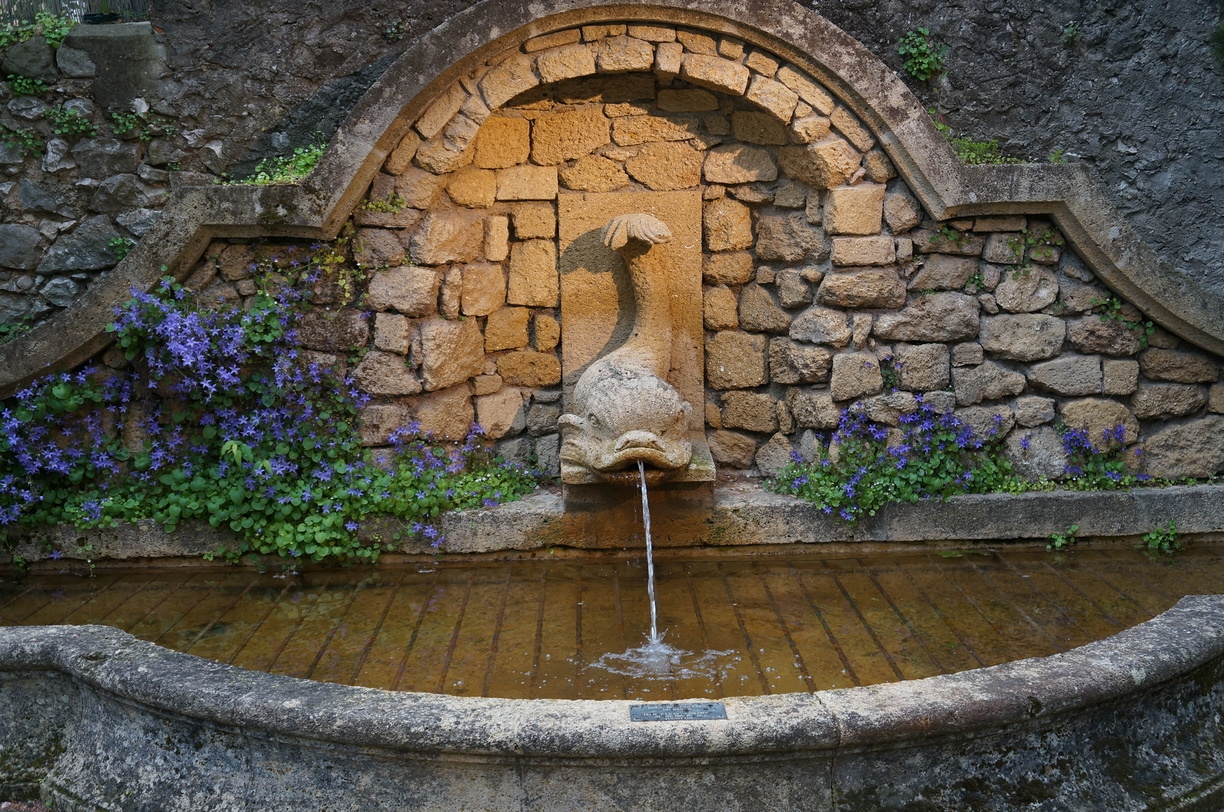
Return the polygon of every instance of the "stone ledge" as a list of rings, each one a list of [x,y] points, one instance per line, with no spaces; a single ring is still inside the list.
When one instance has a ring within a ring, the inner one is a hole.
[[[451,808],[520,809],[529,797],[532,808],[572,809],[585,797],[615,798],[600,809],[680,810],[726,808],[731,801],[794,809],[896,808],[922,798],[939,808],[965,808],[984,793],[1003,808],[1029,800],[1035,788],[1069,803],[1123,810],[1147,808],[1151,800],[1219,801],[1224,770],[1224,597],[1199,595],[1132,629],[1067,653],[932,678],[863,688],[725,700],[726,721],[641,723],[629,722],[629,701],[506,700],[385,692],[251,672],[170,651],[105,626],[0,628],[0,751],[6,753],[0,785],[40,791],[57,808],[184,808],[288,810],[317,807],[323,798],[334,808],[430,809],[443,797]]]
[[[1080,540],[1129,541],[1174,521],[1182,538],[1212,538],[1224,534],[1224,485],[1179,486],[1111,492],[1051,492],[973,495],[883,507],[876,515],[851,525],[793,497],[766,492],[753,482],[716,486],[712,497],[696,482],[651,488],[653,538],[658,548],[699,546],[718,547],[789,544],[876,543],[964,545],[985,542],[1045,542],[1050,535],[1077,524]],[[564,496],[557,490],[543,491],[493,509],[476,509],[443,515],[440,525],[448,553],[489,553],[553,548],[620,549],[635,543],[631,537],[639,525],[640,495],[635,487],[606,487],[590,510],[566,512]],[[66,526],[29,534],[39,540],[19,542],[15,552],[30,562],[45,559],[50,549],[60,549],[66,559],[116,560],[197,556],[238,540],[227,528],[213,528],[202,522],[185,523],[172,535],[148,521],[87,532]],[[362,529],[363,536],[392,538],[396,524],[373,518]],[[405,543],[404,553],[429,553],[433,550],[422,541]],[[87,541],[93,548],[87,553],[81,549]]]
[[[274,187],[222,187],[190,189],[174,194],[157,224],[131,254],[70,307],[18,339],[0,347],[0,396],[6,396],[40,374],[77,365],[110,343],[104,328],[132,286],[149,290],[166,269],[183,278],[213,236],[290,236],[331,239],[416,116],[436,99],[425,91],[442,87],[503,48],[525,40],[607,18],[611,11],[596,0],[550,0],[542,2],[483,0],[411,43],[393,66],[375,83],[339,130],[314,173],[299,184]],[[615,6],[618,19],[690,26],[734,34],[793,61],[832,89],[873,131],[908,184],[935,218],[1018,213],[1049,213],[1077,251],[1108,285],[1168,329],[1210,351],[1224,354],[1223,297],[1159,259],[1137,236],[1081,166],[964,166],[957,160],[919,102],[896,76],[856,41],[818,15],[788,0],[763,0],[750,6],[730,0],[668,0],[667,4],[628,2]]]

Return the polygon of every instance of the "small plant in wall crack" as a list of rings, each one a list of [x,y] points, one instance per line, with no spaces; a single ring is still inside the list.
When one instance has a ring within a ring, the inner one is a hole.
[[[944,72],[944,60],[948,51],[948,47],[932,40],[930,32],[927,28],[919,27],[905,33],[898,44],[897,52],[902,58],[902,68],[913,78],[924,82]]]
[[[1078,524],[1072,524],[1064,531],[1054,533],[1050,535],[1047,544],[1047,549],[1053,551],[1063,551],[1067,549],[1078,541],[1076,535],[1079,529]]]
[[[230,183],[253,185],[273,185],[285,183],[293,183],[307,176],[316,166],[327,146],[322,133],[316,133],[315,142],[307,146],[295,148],[290,155],[267,158],[259,162],[250,176],[241,180],[230,181]]]
[[[1221,67],[1224,67],[1224,21],[1221,21],[1214,29],[1209,37],[1209,43]]]
[[[7,83],[15,96],[34,96],[45,92],[49,89],[43,80],[14,74],[9,74],[6,78]]]
[[[1099,310],[1099,317],[1102,322],[1116,321],[1121,323],[1128,329],[1136,333],[1141,347],[1147,349],[1150,337],[1155,334],[1155,326],[1151,320],[1135,319],[1127,319],[1125,311],[1125,305],[1118,297],[1110,296],[1092,301],[1093,308]]]
[[[935,128],[947,140],[960,161],[968,165],[1003,164],[1011,164],[1026,163],[1023,159],[1003,155],[997,139],[992,139],[981,141],[956,136],[949,125],[940,120],[936,108],[931,108],[927,111],[932,117]]]
[[[1170,521],[1166,527],[1159,527],[1141,537],[1149,551],[1167,554],[1171,554],[1181,549],[1182,545],[1179,539],[1175,522]]]
[[[107,245],[114,253],[117,261],[122,261],[130,252],[137,243],[130,238],[118,237],[114,237],[109,240]]]
[[[97,127],[86,117],[76,110],[59,105],[50,109],[47,114],[51,120],[53,132],[57,135],[92,137],[98,133]]]
[[[11,128],[0,124],[0,139],[7,147],[19,149],[23,158],[33,156],[41,156],[44,151],[44,141],[34,130]]]
[[[1062,43],[1066,46],[1071,46],[1079,42],[1082,38],[1084,33],[1082,23],[1078,21],[1072,21],[1063,27],[1062,36]]]

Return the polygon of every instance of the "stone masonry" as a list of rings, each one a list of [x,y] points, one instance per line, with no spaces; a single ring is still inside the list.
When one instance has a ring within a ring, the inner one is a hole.
[[[365,280],[363,289],[316,299],[301,338],[312,359],[345,365],[372,399],[363,416],[363,439],[374,447],[413,418],[442,437],[459,437],[478,420],[505,455],[557,471],[559,401],[561,396],[558,198],[572,193],[701,190],[704,297],[688,304],[701,313],[705,328],[705,423],[719,468],[771,473],[796,453],[811,459],[848,405],[859,402],[879,421],[892,424],[922,401],[957,414],[980,431],[1002,431],[1018,467],[1036,477],[1063,475],[1057,424],[1085,428],[1094,441],[1120,425],[1137,462],[1156,475],[1205,477],[1224,469],[1224,395],[1220,360],[1146,324],[1144,317],[1095,280],[1050,222],[1039,217],[995,216],[936,223],[929,220],[870,133],[826,88],[778,57],[725,36],[669,27],[609,24],[557,32],[501,54],[439,94],[390,157],[352,218],[349,249]],[[257,249],[217,242],[192,277],[215,300],[240,299],[243,281],[221,271]]]

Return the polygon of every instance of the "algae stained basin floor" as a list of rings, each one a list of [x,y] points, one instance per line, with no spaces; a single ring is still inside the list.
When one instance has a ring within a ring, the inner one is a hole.
[[[365,569],[312,571],[277,576],[240,569],[156,569],[100,572],[94,576],[38,573],[0,578],[0,625],[105,623],[175,650],[251,669],[332,682],[396,690],[524,698],[670,699],[810,691],[926,677],[1064,651],[1130,627],[1166,610],[1184,595],[1224,592],[1224,547],[1199,545],[1162,558],[1131,549],[1079,550],[1064,555],[1026,549],[827,556],[806,551],[784,556],[675,557],[658,561],[659,625],[670,648],[645,658],[637,651],[650,627],[644,561],[600,557],[479,564],[443,561]]]

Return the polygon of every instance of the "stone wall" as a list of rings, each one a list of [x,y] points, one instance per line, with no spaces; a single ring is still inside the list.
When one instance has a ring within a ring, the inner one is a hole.
[[[1221,12],[1216,0],[1137,3],[1071,0],[1018,0],[1004,4],[965,0],[867,3],[860,0],[807,0],[804,4],[831,20],[899,72],[896,44],[904,32],[923,25],[949,47],[946,79],[929,84],[909,82],[927,105],[938,107],[955,131],[975,139],[999,138],[1009,154],[1042,160],[1059,148],[1072,160],[1090,164],[1116,204],[1164,258],[1186,273],[1224,287],[1219,257],[1224,246],[1224,184],[1224,133],[1217,123],[1224,112],[1224,73],[1205,43]],[[184,128],[205,134],[186,160],[218,160],[205,151],[205,143],[221,151],[221,165],[250,165],[255,158],[303,141],[315,127],[329,133],[391,57],[417,36],[474,4],[472,0],[428,0],[339,6],[271,0],[218,13],[214,3],[171,0],[152,8],[153,21],[163,30]],[[1063,34],[1074,22],[1079,36],[1067,42]]]
[[[117,264],[128,248],[147,234],[173,187],[185,179],[180,171],[186,142],[174,110],[159,96],[159,83],[167,69],[148,23],[77,27],[57,50],[40,35],[0,51],[0,74],[40,80],[47,90],[31,95],[16,95],[10,82],[0,83],[0,225],[0,325],[19,325],[70,305],[98,277]],[[121,125],[112,114],[130,117]]]
[[[1086,428],[1094,440],[1120,425],[1124,444],[1145,450],[1149,472],[1172,477],[1209,475],[1224,466],[1224,386],[1218,383],[1222,362],[1158,329],[1147,332],[1141,315],[1096,282],[1049,221],[1022,216],[984,217],[940,223],[929,221],[870,134],[823,86],[770,53],[694,30],[641,25],[601,25],[563,31],[523,43],[442,90],[387,160],[352,219],[346,248],[367,282],[345,294],[332,286],[306,317],[301,340],[315,361],[346,365],[372,401],[363,414],[363,440],[376,447],[413,418],[441,436],[460,437],[475,419],[508,455],[556,471],[562,376],[557,218],[559,197],[586,193],[701,190],[704,241],[702,310],[705,339],[705,420],[715,459],[723,469],[775,471],[796,451],[810,460],[846,405],[860,401],[876,421],[893,424],[922,399],[941,411],[954,411],[980,433],[1002,432],[1019,469],[1034,476],[1060,476],[1065,462],[1055,423]],[[260,248],[215,243],[188,284],[221,302],[254,292],[250,267]]]

